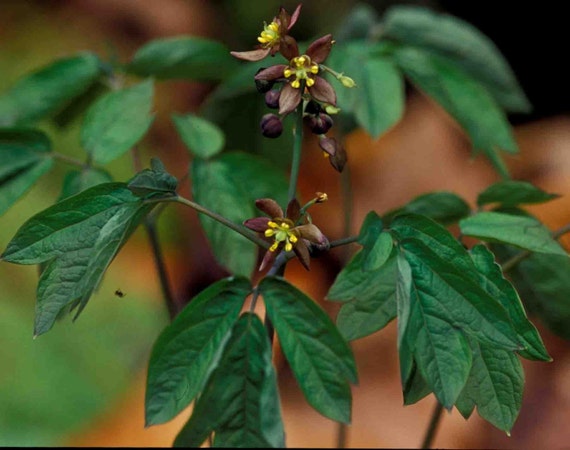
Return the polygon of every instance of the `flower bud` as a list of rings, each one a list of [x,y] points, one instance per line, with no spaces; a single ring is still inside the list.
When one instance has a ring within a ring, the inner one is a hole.
[[[315,203],[323,203],[327,201],[328,201],[328,195],[325,193],[321,192],[317,192],[316,195],[316,199]]]
[[[304,112],[307,114],[315,115],[321,113],[322,109],[321,105],[317,102],[316,101],[310,100],[307,104]]]
[[[255,79],[255,83],[257,91],[260,93],[265,93],[271,90],[275,83],[275,80],[269,80]],[[265,70],[264,68],[260,68],[256,73],[256,75],[260,73],[261,71]]]
[[[328,114],[323,113],[312,116],[305,116],[305,122],[309,127],[314,134],[322,135],[327,133],[333,125],[333,120]]]
[[[321,148],[329,157],[329,161],[335,170],[341,173],[347,161],[347,157],[346,152],[343,146],[336,139],[332,138],[325,138],[320,139],[319,144]]]
[[[355,81],[351,78],[347,76],[341,75],[338,79],[344,87],[349,88],[357,87]]]
[[[278,109],[279,105],[280,91],[276,90],[271,90],[265,93],[265,100],[266,106],[272,109]]]
[[[332,115],[338,114],[341,110],[341,109],[335,106],[331,105],[326,105],[325,110],[327,114]]]
[[[275,138],[279,137],[282,133],[283,129],[283,125],[281,119],[277,115],[269,113],[263,116],[261,120],[260,125],[262,131],[262,135],[269,138]]]

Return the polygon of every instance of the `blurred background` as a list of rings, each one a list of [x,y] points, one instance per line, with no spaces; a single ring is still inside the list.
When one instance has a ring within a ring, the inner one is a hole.
[[[138,231],[116,258],[84,315],[73,324],[68,318],[35,341],[32,336],[37,267],[0,264],[0,446],[169,446],[189,414],[188,410],[168,424],[144,429],[144,389],[146,365],[152,344],[168,320],[145,234]],[[104,58],[114,57],[124,62],[143,44],[152,39],[183,34],[204,36],[221,40],[234,50],[250,49],[264,22],[272,19],[281,3],[291,12],[298,2],[265,0],[160,0],[0,0],[0,93],[28,71],[81,50],[93,50]],[[419,4],[460,16],[487,34],[508,59],[535,109],[530,115],[511,117],[521,152],[507,161],[514,178],[529,181],[548,191],[563,194],[562,198],[530,210],[553,229],[570,222],[570,104],[567,66],[561,56],[568,43],[562,6],[554,1],[530,2],[499,10],[492,2],[432,1],[368,1],[380,14],[394,3]],[[484,159],[471,160],[469,142],[460,129],[440,108],[410,89],[404,119],[376,142],[358,130],[346,136],[353,195],[352,234],[356,233],[366,213],[372,209],[382,213],[430,190],[452,190],[473,203],[478,192],[499,179]],[[510,438],[475,415],[467,422],[455,411],[444,415],[434,446],[442,448],[564,448],[570,441],[570,353],[568,344],[535,321],[555,362],[548,364],[524,361],[526,384],[521,414]],[[398,370],[395,322],[377,334],[353,343],[361,381],[353,390],[353,423],[347,430],[347,447],[418,447],[434,404],[432,395],[413,406],[403,407]],[[204,287],[227,273],[215,263],[193,211],[171,207],[161,216],[160,227],[170,278],[180,306]],[[196,112],[214,86],[202,82],[159,82],[155,97],[156,121],[141,147],[145,161],[158,154],[172,174],[182,177],[190,158],[171,125],[170,114]],[[334,447],[338,430],[336,423],[320,416],[306,404],[283,358],[276,354],[288,447]],[[328,193],[330,200],[313,214],[331,240],[344,236],[339,176],[322,159],[315,140],[307,138],[299,188],[303,198],[311,198],[316,190]],[[257,133],[264,100],[252,95],[240,110],[225,112],[228,147],[266,155],[286,169],[288,162],[288,139],[264,140]],[[287,277],[323,305],[334,318],[338,305],[322,302],[329,285],[355,248],[342,249],[314,262],[309,275],[294,260],[287,269]],[[64,167],[39,182],[18,204],[0,218],[0,246],[3,250],[23,221],[57,200]],[[306,1],[295,34],[301,41],[336,30],[356,1]],[[43,123],[59,152],[80,157],[78,120],[63,129]],[[127,180],[133,173],[128,154],[109,168],[116,180]],[[126,294],[122,299],[113,294],[118,288]]]

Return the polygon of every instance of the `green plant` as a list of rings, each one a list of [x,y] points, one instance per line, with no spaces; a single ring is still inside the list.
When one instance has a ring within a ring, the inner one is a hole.
[[[344,424],[351,421],[351,386],[359,380],[349,341],[375,333],[397,317],[403,403],[412,405],[432,392],[440,403],[424,445],[429,446],[441,408],[457,408],[466,419],[475,411],[499,429],[510,432],[520,410],[524,380],[520,357],[540,361],[551,360],[521,301],[555,331],[568,338],[567,252],[556,242],[570,227],[551,232],[521,206],[546,202],[557,197],[526,182],[511,180],[501,152],[517,153],[506,112],[527,113],[531,107],[507,63],[489,39],[459,19],[417,8],[395,6],[381,19],[364,6],[357,9],[346,20],[337,43],[329,33],[307,45],[297,43],[290,33],[300,14],[300,5],[291,15],[283,9],[261,33],[257,50],[230,53],[221,43],[191,36],[152,41],[137,51],[126,65],[116,65],[89,52],[61,59],[25,77],[0,96],[0,212],[4,212],[57,162],[77,166],[65,176],[59,200],[24,223],[0,257],[5,262],[40,265],[34,335],[48,332],[57,320],[72,312],[76,319],[86,306],[106,270],[137,226],[144,225],[149,235],[172,321],[155,342],[149,364],[146,400],[146,425],[168,422],[193,401],[194,411],[174,445],[198,446],[208,439],[216,446],[283,447],[285,442],[275,371],[271,361],[274,332],[308,402],[322,415]],[[377,139],[402,118],[405,79],[439,103],[469,135],[475,154],[482,152],[504,179],[479,193],[476,210],[454,192],[429,192],[393,211],[369,213],[358,234],[329,242],[325,224],[312,223],[310,210],[328,199],[324,192],[304,202],[296,198],[304,129],[318,135],[320,148],[334,170],[343,172],[347,159],[341,135],[359,126]],[[203,115],[172,115],[177,132],[192,154],[191,173],[193,200],[176,193],[180,183],[157,157],[126,182],[114,182],[105,167],[130,150],[138,166],[138,145],[151,126],[154,82],[178,78],[220,82],[207,101]],[[155,226],[160,213],[172,202],[196,209],[218,262],[234,275],[209,285],[178,312],[171,294]],[[278,139],[287,128],[286,116],[294,116],[290,182],[277,166],[251,153],[227,151],[224,131],[205,116],[255,90],[264,94],[267,107],[278,111],[261,117],[262,135]],[[343,304],[335,324],[315,302],[284,278],[287,262],[296,256],[308,270],[311,259],[335,248],[355,243],[362,247],[338,275],[326,297]],[[82,115],[81,143],[86,159],[76,160],[52,150],[49,136],[34,124],[45,119],[64,121]],[[268,313],[262,319],[253,310],[261,297]],[[250,280],[255,269],[267,272],[256,286]],[[467,249],[462,238],[473,237],[481,242]],[[455,237],[446,227],[457,224],[461,233]],[[273,56],[282,63],[269,65],[266,58]],[[258,266],[259,248],[266,252]],[[338,134],[332,137],[333,116]]]

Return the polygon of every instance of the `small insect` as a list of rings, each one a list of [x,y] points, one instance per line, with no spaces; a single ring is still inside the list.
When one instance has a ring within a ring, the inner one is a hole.
[[[114,294],[118,297],[121,298],[125,297],[126,295],[121,289],[117,289]]]

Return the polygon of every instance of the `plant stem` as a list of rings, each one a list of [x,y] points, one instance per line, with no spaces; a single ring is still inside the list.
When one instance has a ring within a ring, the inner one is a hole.
[[[267,250],[269,248],[270,244],[248,229],[243,226],[234,223],[222,216],[186,198],[178,196],[172,196],[172,197],[152,199],[145,200],[146,203],[165,202],[175,202],[183,204],[190,207],[203,214],[215,220],[248,239],[257,245]]]
[[[330,248],[333,248],[346,245],[357,242],[359,237],[360,236],[348,236],[350,237],[343,238],[336,240],[330,242]]]
[[[347,434],[348,428],[347,424],[343,423],[338,423],[337,426],[337,437],[336,448],[346,448],[347,440]]]
[[[288,195],[289,201],[296,197],[297,184],[298,180],[302,149],[303,137],[303,109],[302,104],[297,107],[297,117],[294,132],[294,140],[292,162]],[[303,85],[300,89],[304,89]]]
[[[503,273],[505,273],[511,270],[515,267],[522,261],[532,255],[533,252],[525,250],[518,253],[501,265]],[[570,233],[570,224],[567,224],[562,227],[556,230],[551,233],[553,239],[557,240],[565,234]]]
[[[349,164],[346,164],[342,173],[341,174],[341,189],[344,221],[343,226],[343,230],[345,235],[349,234],[351,230],[352,223],[353,203],[352,199],[353,199],[352,183],[350,169]],[[345,250],[342,258],[347,258],[348,254]]]
[[[56,152],[50,152],[49,155],[55,159],[66,163],[72,165],[79,167],[83,169],[89,167],[89,164],[85,162],[75,158]]]
[[[443,405],[438,401],[436,401],[436,404],[433,410],[429,424],[421,446],[422,449],[426,449],[431,448],[442,414],[443,410]]]
[[[168,278],[167,272],[162,250],[159,239],[155,220],[147,218],[144,222],[144,226],[151,244],[154,259],[159,278],[163,296],[167,306],[171,321],[178,313],[178,308],[173,295]]]

